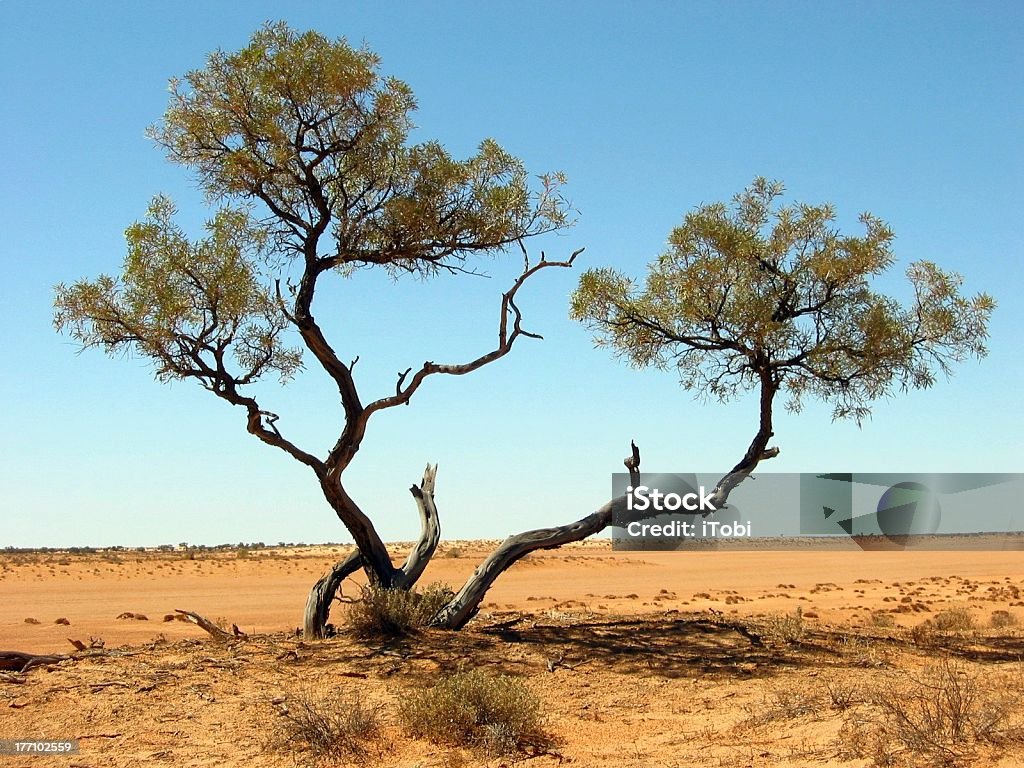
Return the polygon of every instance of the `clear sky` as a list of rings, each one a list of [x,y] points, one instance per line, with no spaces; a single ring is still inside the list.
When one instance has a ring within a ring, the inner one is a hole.
[[[563,169],[580,219],[576,227],[535,245],[553,258],[585,245],[579,267],[611,265],[640,276],[686,211],[703,202],[727,199],[760,174],[786,182],[789,200],[835,203],[844,230],[857,230],[856,214],[869,209],[894,227],[899,264],[886,288],[903,292],[902,268],[924,258],[964,274],[968,292],[987,291],[997,298],[988,359],[963,365],[952,380],[881,403],[864,427],[832,422],[826,406],[777,416],[773,471],[1022,471],[1022,218],[1024,189],[1024,6],[1017,2],[621,2],[109,3],[0,1],[0,253],[5,275],[0,344],[3,439],[0,443],[0,546],[36,546],[349,540],[306,469],[245,433],[243,414],[189,382],[158,385],[144,360],[82,353],[52,329],[53,285],[120,269],[125,231],[158,191],[172,195],[193,232],[206,213],[191,179],[143,135],[166,107],[168,79],[202,66],[209,51],[239,49],[265,20],[277,20],[367,45],[382,56],[382,70],[409,82],[419,101],[416,138],[435,138],[462,157],[492,136],[536,173]],[[388,541],[414,538],[418,524],[408,489],[428,462],[440,462],[437,497],[445,538],[493,537],[579,518],[604,502],[632,438],[639,443],[648,472],[717,472],[737,462],[756,428],[756,402],[701,403],[680,390],[672,374],[633,370],[593,347],[586,330],[567,319],[568,298],[579,273],[547,271],[521,292],[527,327],[546,340],[523,339],[509,357],[465,378],[431,378],[409,406],[378,415],[346,480]],[[519,264],[514,258],[485,264],[493,279],[443,277],[429,283],[397,282],[365,273],[324,290],[318,305],[342,357],[362,357],[356,372],[365,401],[393,388],[395,372],[428,360],[461,362],[494,345],[498,297]],[[325,378],[313,367],[289,388],[263,387],[261,397],[294,442],[322,456],[340,430],[340,408]]]

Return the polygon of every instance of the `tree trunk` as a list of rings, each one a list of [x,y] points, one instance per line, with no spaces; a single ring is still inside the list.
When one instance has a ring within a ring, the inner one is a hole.
[[[434,492],[437,466],[427,464],[420,486],[410,486],[410,492],[416,501],[421,523],[421,531],[419,539],[400,569],[391,568],[391,581],[382,585],[398,589],[411,589],[419,579],[434,553],[440,538],[439,518],[434,500]],[[308,595],[304,614],[303,633],[306,639],[319,639],[326,637],[326,628],[332,604],[341,585],[346,578],[361,568],[366,568],[364,559],[358,548],[345,559],[337,563],[317,581]]]
[[[661,513],[655,510],[626,512],[626,497],[622,496],[609,501],[593,513],[575,522],[557,527],[532,530],[509,537],[478,567],[455,596],[430,623],[439,628],[458,630],[475,616],[486,593],[501,574],[523,557],[536,550],[557,548],[565,544],[582,540],[607,528],[617,518],[623,521],[643,520]],[[409,489],[417,501],[422,523],[421,538],[401,568],[394,571],[397,575],[392,586],[403,589],[412,589],[435,551],[440,532],[433,495],[436,469],[428,464],[421,486]],[[723,508],[731,491],[753,472],[759,462],[778,455],[778,448],[766,448],[772,435],[771,414],[773,398],[777,390],[770,377],[763,379],[760,427],[743,459],[721,479],[713,492],[717,507]],[[337,564],[316,583],[307,600],[305,627],[306,638],[323,637],[330,605],[343,579],[360,567],[359,551]],[[623,460],[634,487],[640,483],[640,451],[633,443],[631,456]]]
[[[595,512],[576,522],[560,527],[534,530],[509,537],[479,566],[454,598],[438,613],[433,622],[434,626],[456,630],[462,628],[477,612],[484,596],[498,576],[527,554],[535,550],[556,548],[568,543],[581,540],[599,532],[611,524],[617,518],[623,522],[650,518],[662,513],[656,510],[626,512],[626,496],[610,500]],[[723,507],[731,491],[750,474],[761,460],[777,455],[779,449],[766,447],[771,435],[771,406],[776,389],[772,385],[762,388],[760,427],[743,460],[720,481],[713,493],[718,508]],[[632,446],[632,455],[623,461],[631,476],[631,485],[636,486],[640,481],[640,454],[635,442]]]
[[[303,634],[306,639],[321,639],[326,637],[326,627],[332,603],[344,579],[362,567],[362,558],[359,551],[355,550],[344,560],[337,563],[317,581],[308,595],[304,615]]]
[[[612,523],[616,510],[624,510],[627,503],[624,496],[609,501],[598,510],[579,521],[560,527],[534,530],[509,537],[477,568],[458,593],[438,614],[432,623],[436,626],[449,629],[460,629],[475,615],[484,596],[498,576],[527,554],[535,550],[556,548],[564,544],[584,539],[602,530]],[[633,442],[631,455],[624,460],[633,485],[639,484],[640,454],[638,447]]]
[[[529,531],[508,538],[480,565],[458,593],[439,613],[431,624],[448,629],[460,629],[475,615],[484,596],[498,576],[527,554],[535,550],[556,548],[564,544],[581,540],[604,529],[611,524],[616,508],[625,509],[625,496],[607,502],[598,510],[579,521],[560,527]]]

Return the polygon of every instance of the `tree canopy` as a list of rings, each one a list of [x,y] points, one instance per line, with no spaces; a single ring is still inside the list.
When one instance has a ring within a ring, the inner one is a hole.
[[[734,472],[752,469],[760,459],[776,455],[768,452],[774,396],[781,391],[788,395],[788,407],[796,411],[810,395],[832,404],[835,418],[865,419],[873,401],[901,389],[931,386],[937,372],[950,373],[953,364],[972,356],[983,357],[993,300],[989,295],[961,296],[961,277],[924,260],[906,268],[914,297],[907,305],[876,291],[871,282],[894,266],[893,230],[870,212],[862,214],[863,235],[843,235],[835,228],[836,214],[831,205],[782,204],[783,184],[759,178],[730,202],[699,205],[669,236],[667,250],[651,264],[643,284],[609,267],[583,272],[571,302],[571,316],[592,328],[596,343],[636,366],[676,370],[683,388],[728,401],[738,393],[758,389],[761,402],[761,426],[747,453]]]

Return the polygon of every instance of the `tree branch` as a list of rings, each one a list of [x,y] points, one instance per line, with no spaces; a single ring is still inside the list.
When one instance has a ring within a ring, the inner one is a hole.
[[[406,379],[411,369],[399,374],[395,395],[377,400],[367,405],[362,415],[364,423],[374,412],[408,403],[427,377],[434,374],[463,375],[476,370],[508,354],[519,335],[537,339],[542,337],[524,330],[521,325],[522,315],[515,302],[517,292],[529,278],[544,268],[553,267],[570,268],[575,260],[584,249],[575,250],[566,261],[547,261],[542,253],[541,260],[531,266],[527,261],[523,271],[507,292],[503,294],[500,310],[498,344],[495,349],[467,363],[459,364],[437,364],[429,361],[424,363],[406,384]],[[512,327],[509,331],[509,320],[512,316]]]

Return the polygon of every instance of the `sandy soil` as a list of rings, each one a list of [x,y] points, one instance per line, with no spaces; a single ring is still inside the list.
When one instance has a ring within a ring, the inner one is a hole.
[[[0,676],[0,738],[79,738],[81,754],[62,758],[0,756],[0,766],[316,765],[310,751],[274,738],[281,710],[305,691],[340,687],[383,707],[383,732],[357,764],[409,766],[501,765],[510,761],[407,737],[391,713],[405,692],[437,681],[439,675],[460,667],[481,667],[522,677],[541,698],[555,747],[529,759],[529,765],[630,766],[766,766],[916,764],[1024,765],[1018,718],[1024,634],[1016,625],[991,627],[993,612],[1004,611],[1024,622],[1024,552],[748,552],[615,553],[602,541],[529,556],[499,580],[473,624],[461,634],[434,632],[385,644],[343,638],[303,643],[294,633],[310,583],[346,550],[322,548],[186,553],[131,552],[0,554],[0,650],[73,654],[69,638],[97,647],[53,666]],[[922,747],[880,700],[913,702],[943,674],[971,690],[974,707],[960,732]],[[486,552],[486,542],[448,542],[432,563],[425,578],[460,585]],[[244,641],[217,644],[195,625],[163,619],[179,608],[194,611],[250,634]],[[935,618],[952,609],[965,609],[974,624],[938,631]]]

